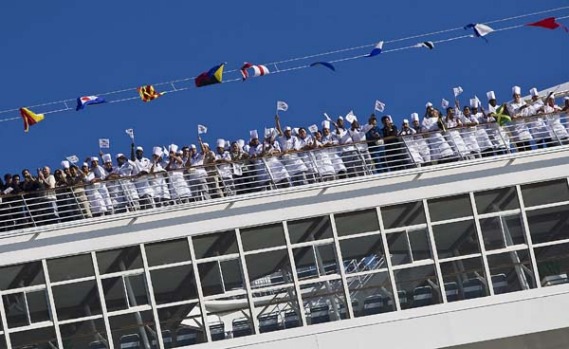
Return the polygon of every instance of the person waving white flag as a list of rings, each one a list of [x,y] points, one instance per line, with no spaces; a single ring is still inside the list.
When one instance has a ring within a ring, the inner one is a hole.
[[[288,104],[286,102],[282,101],[277,101],[277,111],[287,111],[288,109]]]
[[[207,129],[208,130],[206,126],[202,125],[197,125],[198,134],[203,134],[207,133]]]
[[[378,100],[376,100],[375,105],[375,111],[382,112],[385,110],[385,104],[382,102]]]

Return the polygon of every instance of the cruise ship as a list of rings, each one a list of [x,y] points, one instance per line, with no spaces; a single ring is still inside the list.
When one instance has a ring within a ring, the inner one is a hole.
[[[51,219],[39,197],[4,195],[0,217],[0,348],[14,349],[261,348],[345,349],[389,346],[395,348],[569,348],[569,317],[564,306],[569,300],[569,146],[553,127],[547,145],[517,152],[514,142],[505,141],[512,126],[490,124],[456,130],[436,131],[386,144],[366,144],[317,149],[302,155],[313,164],[310,178],[302,184],[276,182],[267,158],[255,161],[251,171],[266,170],[269,176],[265,182],[252,181],[242,190],[206,198],[172,201],[166,205],[128,206],[123,212],[87,218],[72,188],[58,194],[59,219]],[[463,153],[451,133],[483,131],[502,139],[491,154]],[[410,154],[420,141],[443,142],[453,150],[449,158],[419,162]],[[325,177],[322,169],[331,167],[333,158],[349,152],[354,155],[345,175]],[[567,113],[559,112],[517,121],[530,129],[538,123],[567,125]],[[365,151],[382,158],[381,167],[370,163]],[[124,187],[129,178],[100,185]]]

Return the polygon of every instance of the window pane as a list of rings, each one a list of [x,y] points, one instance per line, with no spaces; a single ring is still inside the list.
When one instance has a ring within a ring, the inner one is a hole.
[[[523,227],[520,215],[514,215],[512,216],[498,217],[483,219],[480,220],[481,229],[484,241],[485,247],[488,250],[504,248],[510,246],[522,244],[526,244]]]
[[[329,216],[321,216],[323,217],[318,217],[296,221],[288,222],[287,223],[290,240],[292,244],[330,238],[333,237]]]
[[[472,216],[472,210],[469,196],[465,194],[456,196],[432,199],[428,199],[428,204],[430,216],[433,222],[463,217]]]
[[[481,214],[495,212],[499,212],[507,210],[519,209],[519,202],[517,196],[517,192],[515,187],[508,187],[510,188],[505,188],[475,193],[475,200],[478,213]]]
[[[55,332],[53,327],[48,327],[37,329],[19,332],[14,333],[10,334],[11,343],[13,349],[51,349],[58,348]]]
[[[253,293],[253,297],[255,306],[255,314],[259,323],[259,332],[263,333],[276,331],[288,328],[300,326],[299,307],[295,291],[293,287],[283,287],[283,288],[266,291],[259,290]],[[294,314],[296,316],[290,316]]]
[[[78,322],[70,324],[60,325],[60,329],[63,343],[64,343],[64,349],[71,348],[88,348],[92,345],[98,344],[103,345],[101,348],[105,347],[104,341],[108,340],[103,320],[101,319]]]
[[[236,289],[244,289],[240,263],[238,259],[237,259],[227,261],[202,263],[198,266],[202,288],[204,296],[207,296],[219,294]]]
[[[399,232],[390,233],[386,235],[392,262],[393,265],[400,265],[410,263],[421,260],[432,259],[432,257],[428,235],[426,228],[416,229]]]
[[[176,240],[168,241],[158,243],[146,244],[145,247],[146,254],[149,266],[156,266],[180,262],[190,261],[189,247],[187,239],[180,239]]]
[[[335,321],[346,318],[345,313],[346,305],[341,280],[334,280],[326,283],[322,282],[311,284],[301,286],[301,293],[308,325]]]
[[[424,204],[420,201],[391,206],[382,207],[381,212],[385,229],[389,229],[414,225],[422,224],[426,223],[423,205]]]
[[[533,243],[539,243],[560,240],[569,238],[569,205],[564,205],[564,206],[541,209],[533,211],[527,211],[528,225]]]
[[[387,267],[384,257],[385,255],[381,236],[380,234],[368,236],[348,239],[339,241],[346,273],[355,273],[369,270],[373,270]]]
[[[450,302],[466,299],[470,299],[482,297],[489,295],[487,287],[488,282],[485,276],[482,259],[479,257],[441,263],[441,268],[447,301]]]
[[[251,319],[251,313],[249,309],[249,304],[245,293],[237,296],[216,298],[215,300],[208,300],[207,303],[211,310],[208,309],[207,318],[206,322],[210,328],[211,335],[213,341],[248,336],[253,334],[253,325]]]
[[[157,304],[162,304],[198,298],[195,279],[192,266],[190,265],[175,267],[150,271],[155,299]]]
[[[13,328],[20,327],[30,325],[30,322],[26,307],[26,303],[25,294],[22,292],[19,293],[6,295],[3,296],[3,302],[6,313],[7,323],[8,328]]]
[[[388,272],[378,272],[380,273],[369,274],[362,276],[347,278],[347,282],[350,292],[355,317],[365,316],[388,312],[395,310],[393,299],[393,294],[389,277]]]
[[[440,303],[441,299],[440,290],[433,265],[394,270],[394,275],[399,298],[400,305],[402,309],[420,307]]]
[[[96,253],[99,269],[101,274],[111,273],[142,268],[143,267],[139,245],[115,250],[99,252]]]
[[[59,320],[64,320],[88,316],[101,314],[100,302],[97,288],[96,281],[88,281],[79,283],[52,287],[54,300]]]
[[[82,255],[53,259],[47,261],[51,282],[55,282],[68,280],[92,276],[94,276],[94,272],[91,255],[89,254],[84,254]]]
[[[44,284],[45,282],[42,265],[42,262],[32,262],[28,263],[4,267],[0,268],[0,289],[5,290],[29,286]]]
[[[338,236],[344,236],[368,232],[379,231],[379,227],[376,209],[368,210],[334,215]]]
[[[240,230],[244,251],[250,251],[273,247],[284,246],[286,245],[283,226],[280,224],[275,224],[257,227],[242,229]]]
[[[507,252],[501,254],[488,256],[488,262],[495,294],[499,294],[535,288],[535,278],[533,274],[528,252],[525,249],[520,251]]]
[[[162,335],[165,347],[170,348],[186,347],[193,344],[202,343],[206,341],[205,331],[200,309],[198,303],[187,304],[163,308],[158,309],[158,314],[162,331]],[[168,336],[172,338],[170,346],[165,345],[168,340]]]
[[[316,278],[320,276],[338,273],[336,254],[333,244],[326,244],[326,245],[297,248],[293,250],[293,251],[298,279]]]
[[[143,311],[124,315],[115,316],[109,317],[112,338],[115,348],[144,348],[144,339],[146,338],[148,342],[152,342],[153,336],[155,332],[154,320],[152,315],[152,311]]]
[[[47,295],[45,290],[38,291],[26,292],[27,306],[28,306],[31,322],[32,323],[37,323],[51,320],[50,314],[48,308]]]
[[[234,230],[225,232],[204,235],[192,237],[195,253],[197,259],[224,255],[229,254],[238,253],[238,248]]]
[[[476,231],[474,221],[470,221],[457,222],[448,224],[432,226],[433,231],[437,248],[438,256],[440,258],[446,258],[478,253],[479,251],[478,237]]]
[[[552,203],[565,201],[569,200],[569,189],[566,179],[523,185],[522,184],[521,189],[524,201],[524,205],[528,207]]]
[[[148,304],[148,299],[144,276],[143,274],[137,275],[115,277],[101,280],[107,308],[108,311],[122,310],[139,305]]]
[[[279,284],[291,283],[292,281],[291,269],[287,250],[281,250],[277,251],[274,251],[249,255],[246,256],[246,261],[251,287],[256,288]]]
[[[569,272],[569,244],[562,244],[537,248],[535,248],[535,255],[542,286],[550,286],[567,283],[569,281],[567,273]]]

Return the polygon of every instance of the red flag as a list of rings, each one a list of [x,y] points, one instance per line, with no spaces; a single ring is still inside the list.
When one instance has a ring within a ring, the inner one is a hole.
[[[532,26],[539,27],[552,30],[562,27],[566,32],[569,32],[569,29],[565,26],[564,26],[557,22],[555,17],[549,17],[542,20],[532,23],[526,24],[526,26]]]

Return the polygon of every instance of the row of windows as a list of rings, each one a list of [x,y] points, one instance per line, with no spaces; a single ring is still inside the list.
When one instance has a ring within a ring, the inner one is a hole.
[[[164,343],[172,347],[181,346],[188,337],[194,342],[206,341],[206,326],[213,340],[349,318],[439,303],[479,297],[560,283],[567,281],[566,242],[569,237],[569,212],[567,182],[563,180],[520,187],[526,211],[522,212],[516,188],[507,188],[474,194],[474,206],[467,195],[427,200],[427,208],[420,202],[381,207],[381,218],[374,209],[197,236],[191,238],[194,256],[192,260],[188,239],[183,239],[145,244],[143,250],[138,246],[47,260],[45,265],[51,286],[48,290],[42,261],[0,268],[0,287],[4,316],[0,320],[0,337],[5,327],[9,329],[11,346],[19,349],[33,344],[40,348],[57,347],[52,319],[56,313],[62,340],[76,347],[106,345],[108,325],[116,349],[124,342],[156,342],[158,337],[155,323],[159,321]],[[109,320],[106,326],[103,316],[106,312]],[[535,248],[529,248],[529,237]],[[150,268],[144,269],[144,258]],[[380,234],[380,221],[385,229]],[[427,225],[427,215],[433,224]],[[529,230],[525,229],[524,214]]]

